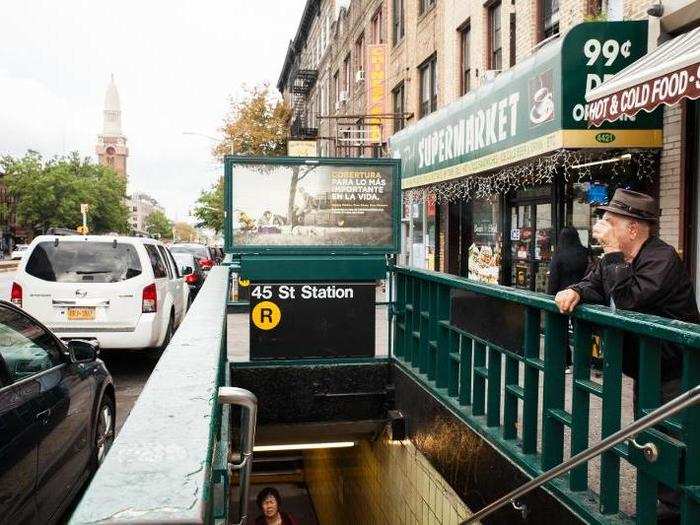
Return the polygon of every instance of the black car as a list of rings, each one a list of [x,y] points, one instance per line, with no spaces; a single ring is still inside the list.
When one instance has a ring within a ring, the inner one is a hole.
[[[105,456],[114,439],[115,393],[112,379],[103,362],[99,359],[96,344],[81,339],[63,343],[38,321],[10,303],[0,300],[0,524],[53,523],[60,518],[86,480],[94,471]]]

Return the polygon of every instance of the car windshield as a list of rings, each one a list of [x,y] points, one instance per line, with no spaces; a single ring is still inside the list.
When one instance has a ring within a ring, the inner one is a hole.
[[[30,275],[46,281],[75,283],[79,282],[110,283],[123,281],[140,275],[142,270],[135,246],[129,243],[99,242],[82,241],[76,242],[60,242],[48,241],[37,244],[30,256],[26,266],[26,272]]]
[[[210,258],[205,246],[195,245],[172,245],[170,248],[172,254],[181,253],[185,253],[190,254],[198,258],[203,258],[205,259]]]

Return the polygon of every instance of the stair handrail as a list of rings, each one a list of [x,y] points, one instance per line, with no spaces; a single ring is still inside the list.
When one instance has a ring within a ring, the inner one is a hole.
[[[240,470],[239,483],[239,497],[238,514],[239,520],[238,525],[247,525],[248,521],[248,503],[250,491],[250,482],[252,470],[252,458],[255,439],[255,434],[257,418],[257,397],[251,392],[242,388],[225,386],[218,389],[218,402],[221,404],[238,405],[242,407],[240,441],[240,462],[230,464],[234,470]],[[221,423],[227,425],[228,420]]]
[[[459,525],[465,525],[482,519],[508,504],[516,505],[516,500],[552,479],[569,471],[583,463],[607,451],[621,442],[629,440],[634,447],[643,449],[645,456],[650,461],[655,461],[658,456],[658,451],[653,443],[638,444],[633,437],[638,433],[673,415],[687,407],[700,402],[700,384],[692,388],[652,411],[643,417],[634,421],[631,425],[612,434],[594,445],[529,481],[476,512]]]

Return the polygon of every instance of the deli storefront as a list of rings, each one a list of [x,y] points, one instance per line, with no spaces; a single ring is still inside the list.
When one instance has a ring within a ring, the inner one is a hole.
[[[583,23],[489,83],[394,135],[390,140],[391,153],[402,160],[403,213],[402,264],[465,276],[478,281],[546,292],[548,269],[560,230],[565,226],[575,226],[584,245],[597,249],[590,234],[596,205],[604,203],[618,186],[657,193],[658,151],[662,144],[660,112],[642,113],[591,129],[585,94],[647,53],[647,21]]]

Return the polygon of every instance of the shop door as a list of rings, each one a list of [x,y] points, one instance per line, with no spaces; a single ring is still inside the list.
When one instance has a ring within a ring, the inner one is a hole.
[[[511,218],[510,247],[512,266],[511,285],[517,288],[526,289],[546,293],[547,289],[548,271],[552,253],[552,237],[553,233],[551,204],[549,200],[545,202],[540,201],[515,203],[511,206]]]

